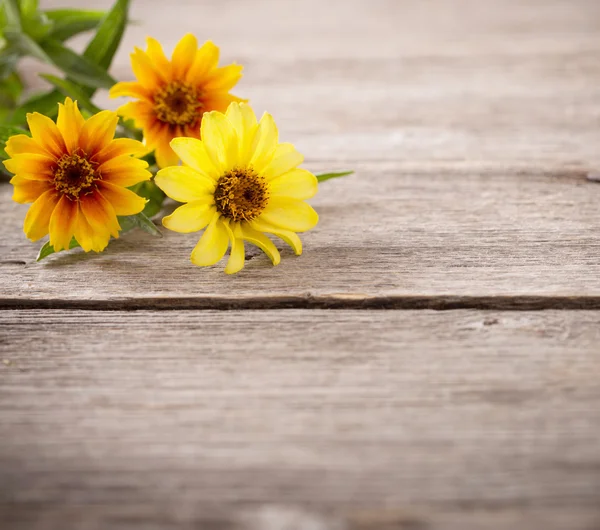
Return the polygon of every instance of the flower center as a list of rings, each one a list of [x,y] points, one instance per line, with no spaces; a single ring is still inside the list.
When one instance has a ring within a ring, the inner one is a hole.
[[[99,175],[97,175],[92,164],[85,158],[75,153],[70,155],[65,154],[58,160],[56,168],[54,172],[54,181],[55,189],[73,199],[77,199],[81,192],[87,191],[92,185],[94,181],[99,179]]]
[[[170,125],[190,125],[196,122],[201,118],[203,105],[199,99],[201,94],[196,88],[184,83],[178,81],[174,81],[164,87],[157,92],[154,97],[154,113],[159,120]]]
[[[245,169],[235,168],[218,179],[214,196],[217,210],[224,216],[234,221],[249,221],[260,215],[267,205],[269,197],[267,183],[264,177],[258,175],[250,168]]]

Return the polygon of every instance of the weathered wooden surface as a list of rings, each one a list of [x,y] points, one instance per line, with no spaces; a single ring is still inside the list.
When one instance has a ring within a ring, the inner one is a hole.
[[[170,49],[187,30],[221,45],[223,60],[245,64],[245,76],[235,92],[276,117],[282,139],[296,143],[311,170],[356,168],[351,178],[325,183],[313,203],[322,217],[317,228],[304,236],[306,253],[298,259],[289,252],[275,269],[256,251],[237,277],[225,277],[220,266],[199,270],[186,261],[197,236],[128,234],[98,257],[69,253],[36,265],[37,246],[26,242],[21,230],[25,207],[10,203],[10,186],[0,182],[0,525],[10,530],[198,529],[217,530],[597,530],[600,526],[600,186],[585,177],[600,168],[600,3],[594,0],[330,0],[176,1],[134,0],[132,25],[114,64],[113,76],[129,80],[128,52],[151,34]],[[319,307],[394,309],[386,311],[321,311]],[[23,72],[35,87],[37,65],[28,62]],[[119,103],[101,94],[97,102],[114,108]],[[110,0],[95,0],[86,7],[106,7]],[[47,0],[45,6],[65,6],[62,0]],[[494,311],[511,308],[546,311]],[[422,308],[455,309],[436,313]]]
[[[600,453],[598,445],[600,385],[600,312],[358,311],[289,311],[163,312],[7,311],[2,314],[0,357],[11,362],[0,366],[0,440],[0,512],[11,522],[31,521],[31,528],[64,529],[83,519],[85,528],[343,529],[389,529],[596,528],[600,520]],[[300,524],[276,523],[296,514]]]

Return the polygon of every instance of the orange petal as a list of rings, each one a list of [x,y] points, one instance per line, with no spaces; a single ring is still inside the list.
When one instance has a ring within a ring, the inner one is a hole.
[[[152,95],[151,91],[138,82],[118,82],[110,90],[109,94],[111,98],[114,98],[123,96],[134,97],[145,100],[152,103]]]
[[[99,230],[92,227],[83,214],[80,205],[76,223],[74,227],[74,236],[77,241],[84,251],[88,252],[92,250],[99,252],[103,251],[106,247],[110,239],[110,232],[105,228]]]
[[[30,203],[35,201],[41,195],[45,192],[53,188],[52,182],[47,181],[31,180],[23,178],[19,176],[15,176],[9,181],[14,187],[13,200],[18,203]]]
[[[147,171],[148,163],[142,160],[133,158],[128,155],[122,155],[115,158],[110,159],[98,167],[98,171],[104,181],[125,187],[129,187],[143,181],[151,179],[151,173]]]
[[[209,91],[221,91],[226,92],[235,86],[242,76],[242,72],[243,66],[234,64],[219,68],[218,68],[211,72],[203,83],[204,90]]]
[[[169,144],[169,140],[165,138],[165,141],[161,142],[156,146],[155,155],[156,161],[159,168],[164,168],[172,166],[175,166],[179,164],[179,158],[177,154],[173,151]]]
[[[52,166],[53,160],[44,155],[30,154],[19,154],[3,162],[7,170],[23,178],[34,180],[48,180],[52,178],[53,174]]]
[[[48,234],[49,230],[49,223],[54,209],[59,199],[59,195],[54,188],[43,193],[32,205],[27,212],[24,222],[24,231],[27,237],[32,241],[36,241]]]
[[[144,128],[149,120],[155,117],[152,105],[145,101],[136,101],[127,103],[118,108],[117,112],[119,116],[121,116],[127,119],[134,119],[138,128]]]
[[[55,158],[50,152],[32,138],[23,134],[10,137],[7,142],[5,148],[6,153],[11,157],[20,154],[37,154],[45,156],[52,160]]]
[[[107,229],[113,237],[118,238],[121,227],[119,225],[115,211],[111,204],[98,192],[94,192],[84,196],[80,200],[81,210],[92,229],[99,232]]]
[[[127,138],[119,138],[111,141],[100,151],[93,157],[95,161],[101,164],[113,158],[124,155],[132,155],[136,157],[141,157],[148,153],[148,149],[139,141]]]
[[[198,45],[196,37],[192,34],[188,33],[179,41],[174,50],[172,56],[172,73],[173,79],[184,79],[186,74],[192,66],[198,50]]]
[[[162,47],[160,43],[155,39],[149,36],[146,40],[147,44],[147,48],[146,53],[152,62],[165,77],[169,77],[171,70],[171,64],[165,55]]]
[[[219,49],[215,44],[210,41],[206,41],[203,45],[196,53],[194,60],[186,75],[186,81],[196,85],[201,84],[207,74],[217,67],[219,58]]]
[[[39,113],[38,112],[27,114],[27,122],[33,139],[42,146],[50,153],[57,158],[59,158],[66,153],[66,147],[63,138],[57,125],[49,118]]]
[[[102,181],[99,184],[99,190],[102,195],[112,206],[117,216],[134,215],[141,212],[144,208],[147,202],[145,198],[139,196],[129,189],[108,182]]]
[[[240,98],[231,94],[221,93],[216,93],[214,94],[208,94],[203,100],[205,107],[205,111],[215,110],[220,112],[225,113],[227,109],[232,102],[245,103],[249,100]]]
[[[80,133],[85,121],[78,108],[77,102],[73,102],[70,98],[66,98],[64,105],[59,103],[59,108],[57,122],[57,126],[64,140],[68,152],[71,153],[77,149],[79,140]]]
[[[78,216],[79,207],[78,202],[70,199],[63,195],[54,209],[49,223],[50,241],[56,252],[65,249],[69,249],[70,242],[74,233],[74,229]]]
[[[167,82],[167,72],[161,72],[153,63],[149,56],[145,52],[138,48],[131,55],[131,65],[135,76],[141,84],[152,89],[153,89]]]
[[[79,145],[84,152],[90,158],[100,151],[113,139],[118,121],[118,116],[115,112],[106,110],[99,113],[93,116],[86,121],[81,130]]]

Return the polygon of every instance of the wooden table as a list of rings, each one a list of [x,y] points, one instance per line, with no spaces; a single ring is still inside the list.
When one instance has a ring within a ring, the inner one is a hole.
[[[273,269],[264,254],[250,253],[243,273],[227,278],[221,266],[197,270],[187,260],[197,235],[166,233],[162,241],[142,233],[129,233],[100,255],[64,254],[36,264],[37,246],[26,241],[21,230],[25,207],[10,202],[11,186],[0,184],[0,526],[4,529],[394,530],[599,529],[600,525],[600,185],[586,180],[587,171],[600,169],[600,2],[593,0],[328,0],[178,1],[137,0],[131,26],[112,71],[118,79],[131,79],[127,53],[149,33],[161,39],[169,50],[187,30],[221,45],[224,61],[238,60],[247,69],[236,93],[250,98],[258,113],[268,108],[276,118],[283,141],[294,141],[311,170],[354,168],[355,176],[323,184],[313,203],[322,218],[317,228],[304,236],[305,254],[298,259],[285,249],[281,265]]]

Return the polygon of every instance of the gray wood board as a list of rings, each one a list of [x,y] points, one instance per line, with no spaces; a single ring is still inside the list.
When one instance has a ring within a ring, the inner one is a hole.
[[[600,416],[597,409],[600,398],[600,316],[598,312],[364,311],[219,311],[116,312],[46,311],[1,311],[0,318],[0,406],[0,512],[11,528],[60,529],[124,528],[289,529],[545,529],[591,530],[600,524]]]

